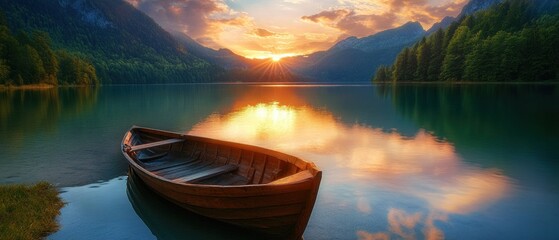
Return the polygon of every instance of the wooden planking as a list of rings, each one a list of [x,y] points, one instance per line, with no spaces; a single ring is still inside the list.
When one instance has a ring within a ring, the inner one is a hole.
[[[223,145],[218,145],[217,154],[217,159],[221,161],[220,159],[224,159],[226,161],[223,163],[227,163],[230,157],[231,149],[231,147]]]
[[[182,155],[190,157],[194,155],[196,144],[197,146],[197,142],[191,140],[187,140],[183,142],[183,146],[181,152],[182,150]]]
[[[257,208],[253,208],[225,209],[221,209],[217,212],[214,208],[192,207],[192,210],[202,215],[213,218],[224,219],[241,219],[268,218],[285,216],[292,215],[300,213],[304,206],[304,203],[294,203],[296,204],[291,204],[276,206],[270,206]]]
[[[237,166],[240,162],[242,151],[241,149],[236,148],[232,148],[231,151],[229,158],[229,163],[232,164],[237,164]]]
[[[169,153],[167,152],[161,152],[163,153],[158,153],[150,155],[144,154],[141,155],[145,157],[137,157],[138,160],[142,162],[147,162],[155,160],[163,157],[167,155]]]
[[[145,166],[144,168],[149,171],[155,172],[163,170],[169,168],[173,168],[179,166],[185,165],[189,163],[190,162],[179,161],[177,162],[168,162],[164,164],[161,164],[153,166]]]
[[[281,161],[278,159],[274,157],[270,156],[268,156],[266,165],[261,183],[264,184],[268,183],[276,179],[279,174],[280,174],[282,170],[280,165]]]
[[[265,196],[303,191],[307,191],[312,188],[313,182],[303,182],[285,185],[245,185],[236,187],[226,188],[218,186],[190,185],[178,184],[174,184],[162,178],[157,178],[143,171],[135,170],[138,176],[149,186],[156,190],[162,195],[169,194],[186,197],[193,196],[203,196],[207,198],[222,197],[240,197]]]
[[[155,174],[159,175],[168,179],[172,179],[184,176],[192,172],[197,171],[204,168],[208,168],[206,167],[212,164],[211,163],[198,160],[187,164],[174,167],[165,169],[158,171],[154,171]]]
[[[213,161],[216,159],[217,155],[217,149],[218,151],[217,145],[213,144],[206,144],[206,147],[203,153],[202,154],[203,159],[205,160],[209,160]]]
[[[130,146],[130,151],[136,151],[149,148],[166,145],[180,142],[184,141],[184,139],[178,138],[174,138],[172,139],[168,139],[160,141],[154,142],[138,145]]]
[[[157,161],[141,164],[146,170],[154,172],[155,171],[159,171],[167,168],[176,166],[181,165],[185,165],[191,163],[193,163],[199,159],[196,158],[188,158],[184,159],[161,159]]]
[[[259,196],[231,197],[211,197],[172,192],[165,192],[164,196],[172,199],[176,202],[193,206],[209,208],[214,208],[217,212],[221,209],[255,208],[286,205],[292,204],[303,203],[308,199],[309,191],[307,190],[293,192],[269,195]]]
[[[213,177],[226,173],[232,172],[237,170],[238,166],[228,164],[230,165],[225,165],[209,169],[203,171],[188,175],[184,177],[179,178],[172,180],[175,182],[181,182],[194,183]]]
[[[259,184],[261,181],[262,177],[264,173],[264,169],[266,164],[266,155],[265,155],[261,153],[254,153],[254,156],[252,166],[253,167],[255,171],[252,183],[255,184]]]
[[[252,179],[253,172],[254,170],[252,167],[252,163],[254,155],[254,152],[244,151],[242,151],[238,165],[239,165],[239,175],[246,177],[248,179]]]
[[[228,173],[230,174],[225,174],[221,175],[218,177],[204,180],[200,182],[199,183],[199,184],[218,185],[228,186],[229,185],[244,185],[248,183],[248,179],[244,177],[237,175],[238,174]]]

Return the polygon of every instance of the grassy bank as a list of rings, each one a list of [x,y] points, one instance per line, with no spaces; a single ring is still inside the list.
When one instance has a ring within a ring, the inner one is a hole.
[[[41,182],[35,185],[0,185],[0,238],[5,239],[40,239],[59,229],[56,221],[56,217],[60,212],[61,207],[64,205],[61,199],[59,198],[57,189],[49,183]]]

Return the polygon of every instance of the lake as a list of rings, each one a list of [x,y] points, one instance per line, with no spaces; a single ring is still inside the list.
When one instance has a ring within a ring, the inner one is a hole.
[[[324,172],[316,204],[303,237],[310,239],[557,239],[559,226],[559,85],[400,85],[395,87],[363,85],[302,85],[200,84],[196,85],[111,86],[96,88],[64,88],[41,90],[0,91],[0,183],[29,183],[45,180],[57,185],[66,204],[59,218],[61,230],[51,235],[48,239],[248,239],[251,233],[179,209],[149,191],[139,180],[127,177],[127,163],[119,150],[121,138],[132,125],[137,125],[257,145],[281,151],[316,163]]]

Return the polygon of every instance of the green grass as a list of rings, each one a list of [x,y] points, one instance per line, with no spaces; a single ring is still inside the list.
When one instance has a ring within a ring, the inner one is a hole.
[[[39,239],[44,238],[49,234],[58,230],[58,225],[56,218],[64,204],[58,195],[57,189],[49,183],[41,182],[34,185],[0,185],[0,239]]]

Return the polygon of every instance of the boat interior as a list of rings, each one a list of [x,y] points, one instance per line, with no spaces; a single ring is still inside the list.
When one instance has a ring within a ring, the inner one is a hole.
[[[244,148],[241,145],[218,141],[204,141],[195,137],[189,138],[175,138],[137,129],[135,133],[127,136],[124,148],[128,155],[140,166],[154,174],[177,183],[183,183],[213,185],[239,185],[262,184],[280,184],[305,180],[313,177],[308,163],[290,156],[278,156],[277,152],[269,154]]]

